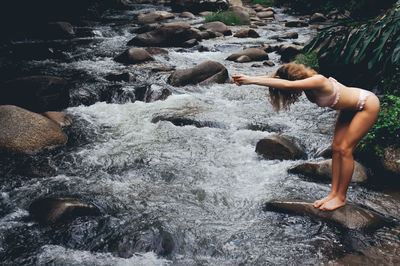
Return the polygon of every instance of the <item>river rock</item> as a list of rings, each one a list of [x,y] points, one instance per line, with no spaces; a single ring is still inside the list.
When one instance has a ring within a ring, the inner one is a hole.
[[[309,162],[298,165],[288,170],[290,173],[299,174],[318,180],[323,181],[331,181],[332,177],[332,159],[322,161],[314,162]],[[361,183],[367,181],[368,177],[368,172],[366,168],[358,162],[355,161],[353,174],[352,177],[351,182]]]
[[[210,22],[206,23],[199,27],[200,30],[204,30],[211,31],[215,33],[220,33],[224,35],[231,35],[232,33],[230,29],[223,23],[219,21],[214,21],[216,22]]]
[[[121,63],[128,64],[134,64],[141,63],[147,61],[151,61],[155,59],[144,49],[140,48],[129,48],[115,58],[114,60]]]
[[[1,86],[0,95],[0,105],[9,104],[16,105],[29,110],[40,113],[52,110],[61,110],[68,107],[70,98],[68,84],[66,80],[62,78],[51,76],[28,76],[7,81]]]
[[[259,19],[274,18],[274,12],[270,11],[264,11],[262,12],[257,12],[257,17],[261,18]]]
[[[149,32],[157,29],[161,27],[161,24],[157,23],[149,23],[151,24],[146,24],[134,30],[133,32],[139,34]]]
[[[42,114],[42,115],[55,122],[61,127],[68,127],[72,125],[72,119],[67,115],[61,112],[49,111]]]
[[[384,148],[383,155],[382,160],[381,158],[381,163],[384,169],[385,170],[392,174],[396,176],[400,176],[400,149],[392,147],[386,147],[388,148]]]
[[[175,125],[176,126],[194,126],[198,128],[208,127],[211,128],[221,128],[223,129],[228,128],[223,124],[218,122],[210,121],[202,121],[196,120],[192,118],[187,117],[175,116],[166,116],[160,115],[162,116],[157,116],[152,119],[152,123],[157,123],[161,121],[168,121]]]
[[[168,79],[168,83],[174,86],[183,86],[189,84],[194,84],[205,85],[211,83],[225,83],[228,78],[228,72],[226,68],[221,64],[217,62],[213,61],[206,61],[192,68],[177,70],[170,75]]]
[[[309,23],[312,23],[325,22],[327,19],[323,14],[319,13],[314,13],[311,17],[309,21]]]
[[[162,24],[155,29],[151,31],[136,35],[132,40],[128,42],[128,45],[142,46],[146,46],[167,47],[181,46],[187,41],[193,39],[201,39],[198,32],[194,29],[186,22],[172,22]]]
[[[149,13],[143,14],[139,14],[137,18],[140,25],[141,24],[147,24],[152,23],[163,20],[175,18],[175,15],[169,12],[163,11],[154,11]]]
[[[99,215],[100,213],[99,209],[92,205],[73,198],[59,198],[44,198],[35,200],[29,207],[29,212],[32,217],[40,223],[48,225],[51,224],[65,222],[80,216],[88,216]]]
[[[204,11],[218,11],[225,10],[229,8],[229,1],[227,0],[173,0],[175,1],[171,1],[171,5],[172,9],[179,12],[184,11],[189,11],[195,13],[195,14]]]
[[[298,146],[286,137],[280,136],[273,136],[262,139],[257,143],[256,148],[256,152],[264,157],[264,158],[274,160],[274,159],[285,160],[290,160],[303,159],[307,157],[306,153]]]
[[[72,25],[68,22],[51,22],[53,23],[48,23],[44,28],[42,33],[41,33],[45,39],[70,39],[74,37],[75,37],[75,32]]]
[[[136,78],[132,73],[128,72],[123,72],[125,73],[117,74],[110,74],[105,77],[105,79],[109,81],[120,82],[120,81],[131,82],[136,80]]]
[[[288,27],[305,27],[309,25],[307,22],[299,20],[294,20],[296,21],[289,21],[285,23],[285,26]]]
[[[354,205],[348,204],[333,211],[322,211],[313,207],[313,203],[309,202],[295,201],[273,201],[265,204],[265,210],[286,213],[292,213],[298,215],[305,215],[310,217],[337,224],[349,229],[362,230],[372,230],[384,225],[388,224],[388,220],[380,214]]]
[[[245,55],[243,55],[239,57],[234,61],[240,63],[244,63],[251,62],[252,60],[249,56]]]
[[[193,13],[187,11],[183,12],[178,16],[183,18],[194,19],[195,17],[195,15]]]
[[[240,19],[243,25],[244,24],[250,24],[250,18],[251,16],[255,16],[256,14],[253,9],[241,6],[232,6],[224,13],[229,16],[234,16]]]
[[[168,98],[172,93],[169,89],[163,87],[155,84],[153,84],[150,86],[135,87],[135,96],[136,100],[147,102],[152,102],[160,100],[164,100]]]
[[[283,45],[279,48],[278,52],[281,56],[281,60],[285,62],[287,62],[291,61],[294,57],[302,52],[303,46],[297,45]]]
[[[234,37],[241,38],[249,38],[247,37],[253,38],[257,38],[261,36],[255,31],[255,30],[247,28],[248,29],[242,29],[235,33]]]
[[[169,53],[168,50],[158,47],[146,47],[145,50],[149,53],[153,55],[162,54],[167,54]]]
[[[238,52],[236,52],[230,55],[226,60],[232,61],[236,61],[239,57],[243,56],[247,56],[253,61],[260,61],[267,60],[269,59],[268,54],[263,49],[259,48],[249,48]]]
[[[264,62],[263,61],[263,65],[271,67],[276,65],[275,64],[275,63],[269,60],[268,60]]]
[[[51,120],[41,115],[29,111],[16,106],[8,105],[0,106],[0,150],[9,153],[26,154],[32,155],[47,149],[66,144],[67,140],[67,136],[61,129],[59,125]]]
[[[281,35],[272,36],[271,39],[297,39],[298,37],[298,33],[296,32],[291,32]]]

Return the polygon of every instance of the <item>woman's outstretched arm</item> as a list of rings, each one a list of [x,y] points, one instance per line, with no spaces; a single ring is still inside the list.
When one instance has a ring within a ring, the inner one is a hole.
[[[235,74],[232,76],[232,80],[235,84],[239,85],[245,85],[252,84],[272,87],[280,89],[289,89],[287,90],[300,89],[306,90],[309,89],[319,89],[325,85],[326,79],[323,75],[315,75],[311,77],[305,79],[292,81],[277,78],[273,78],[269,76],[254,76],[254,77],[241,74]]]

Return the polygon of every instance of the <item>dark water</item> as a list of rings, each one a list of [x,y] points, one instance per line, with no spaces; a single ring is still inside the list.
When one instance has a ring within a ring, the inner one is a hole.
[[[156,55],[154,62],[138,65],[124,66],[113,61],[114,57],[127,48],[126,44],[134,35],[133,15],[157,9],[168,10],[165,6],[137,5],[128,10],[111,11],[100,21],[88,26],[76,28],[79,38],[67,41],[53,41],[46,43],[57,51],[54,59],[27,58],[22,55],[4,56],[4,51],[18,47],[45,44],[39,40],[25,40],[3,48],[0,69],[2,79],[33,74],[55,75],[68,78],[72,86],[72,106],[64,111],[74,119],[74,125],[68,130],[69,142],[66,146],[34,157],[2,158],[0,165],[0,261],[6,265],[36,264],[41,265],[241,265],[343,264],[350,259],[362,259],[370,263],[392,264],[399,256],[399,227],[382,228],[375,232],[350,231],[304,217],[292,216],[262,211],[263,202],[274,199],[299,199],[312,200],[325,196],[329,191],[329,185],[309,182],[287,173],[287,169],[303,161],[278,161],[261,159],[254,151],[257,140],[281,132],[303,145],[312,161],[316,152],[330,144],[336,113],[328,109],[317,108],[303,98],[288,112],[274,113],[266,97],[266,91],[263,87],[221,84],[175,88],[165,84],[169,73],[150,71],[154,66],[172,66],[178,69],[191,67],[209,59],[220,62],[227,67],[230,75],[237,72],[253,75],[272,73],[277,67],[252,67],[252,63],[237,64],[224,59],[233,52],[265,43],[276,44],[270,37],[288,31],[279,20],[293,19],[278,9],[277,20],[257,29],[261,37],[257,39],[240,39],[229,36],[201,42],[210,51],[200,52],[195,48],[168,48],[169,55]],[[45,196],[73,196],[92,203],[101,209],[102,215],[98,217],[80,217],[66,224],[49,228],[40,226],[29,218],[27,210],[30,203],[37,198]],[[399,216],[399,194],[353,184],[348,193],[348,201],[369,207],[394,218]],[[174,92],[167,100],[150,103],[134,101],[134,88],[153,85],[169,88]],[[182,116],[201,121],[212,121],[224,126],[219,128],[178,127],[167,121],[152,123],[153,118],[161,115]],[[129,71],[136,75],[136,81],[129,83],[110,82],[104,79],[107,74]],[[300,28],[297,42],[304,43],[315,33],[311,28]],[[271,131],[253,131],[245,129],[250,124],[268,125]],[[279,66],[279,55],[270,53],[271,60]],[[188,22],[197,27],[203,21],[198,18]],[[232,27],[233,32],[241,27]]]

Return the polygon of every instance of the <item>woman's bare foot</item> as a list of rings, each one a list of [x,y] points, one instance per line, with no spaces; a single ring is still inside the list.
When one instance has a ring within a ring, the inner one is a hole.
[[[335,197],[335,195],[333,195],[329,194],[328,196],[322,199],[315,201],[313,205],[315,208],[319,208],[320,207],[325,203],[329,201]]]
[[[338,208],[346,205],[346,200],[344,199],[343,201],[342,199],[338,197],[335,197],[330,200],[324,203],[319,209],[325,211],[330,211],[334,210]]]

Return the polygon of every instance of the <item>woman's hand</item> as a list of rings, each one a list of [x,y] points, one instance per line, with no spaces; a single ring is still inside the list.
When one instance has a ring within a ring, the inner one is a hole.
[[[239,86],[242,85],[251,84],[252,82],[251,78],[252,77],[241,74],[235,74],[233,75],[232,76],[232,82]]]

